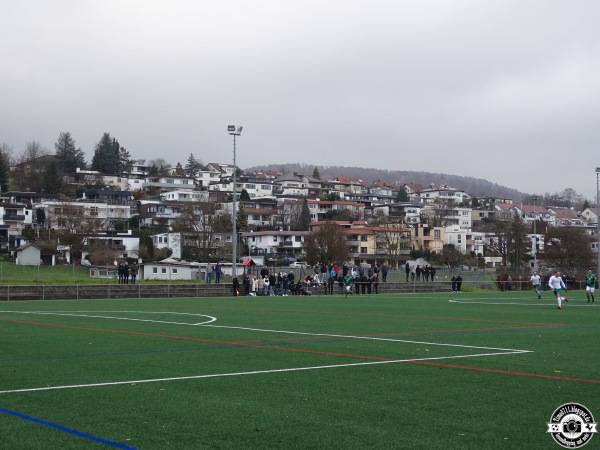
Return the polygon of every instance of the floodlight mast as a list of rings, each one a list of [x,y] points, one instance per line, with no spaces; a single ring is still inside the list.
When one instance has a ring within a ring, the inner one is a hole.
[[[600,167],[596,167],[595,171],[597,184],[596,201],[597,226],[597,241],[596,245],[597,257],[597,267],[596,274],[599,281],[600,279],[600,183],[599,179],[600,173]]]
[[[241,135],[243,127],[239,126],[236,131],[236,125],[228,125],[228,133],[233,136],[233,169],[232,184],[233,188],[232,221],[232,280],[236,275],[237,253],[237,208],[236,195],[237,191],[236,182],[236,137]]]
[[[535,194],[532,198],[533,202],[533,215],[534,219],[533,224],[534,240],[533,238],[534,252],[534,268],[533,266],[534,271],[537,271],[537,243],[536,222],[537,217],[536,206],[536,202],[538,198]]]

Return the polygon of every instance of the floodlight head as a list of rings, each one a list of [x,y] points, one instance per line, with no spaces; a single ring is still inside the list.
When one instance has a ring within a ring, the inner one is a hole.
[[[595,170],[596,173],[600,173],[600,167],[597,167]]]
[[[238,134],[242,134],[241,133],[243,129],[243,127],[241,126],[239,126],[237,132]],[[600,170],[600,168],[596,169],[599,170]]]
[[[228,132],[235,132],[235,125],[228,125]]]

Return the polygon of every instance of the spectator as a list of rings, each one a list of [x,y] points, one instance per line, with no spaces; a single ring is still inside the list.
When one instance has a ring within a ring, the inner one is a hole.
[[[214,270],[215,274],[215,283],[219,284],[221,279],[222,273],[222,269],[220,264],[218,263],[217,263]]]
[[[135,263],[132,265],[130,270],[131,284],[135,284],[139,268],[137,262],[133,262]]]
[[[237,277],[237,276],[233,278],[232,287],[233,285],[233,294],[236,298],[239,294],[239,281]]]
[[[463,281],[461,274],[459,273],[457,277],[456,278],[456,286],[457,292],[461,292],[462,281]]]

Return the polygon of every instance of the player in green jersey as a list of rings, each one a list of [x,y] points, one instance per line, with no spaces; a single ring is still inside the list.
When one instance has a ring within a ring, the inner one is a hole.
[[[586,289],[587,302],[594,302],[595,300],[594,296],[595,286],[597,281],[597,277],[594,273],[593,274],[591,268],[586,275],[585,279]]]
[[[348,294],[354,295],[353,294],[352,290],[353,278],[349,272],[343,279],[344,286],[345,290],[345,297],[346,299]]]

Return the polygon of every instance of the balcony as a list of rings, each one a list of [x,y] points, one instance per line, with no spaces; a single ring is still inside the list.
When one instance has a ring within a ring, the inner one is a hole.
[[[25,219],[25,215],[15,214],[4,214],[3,216],[3,220],[6,221],[12,221],[23,222]]]

